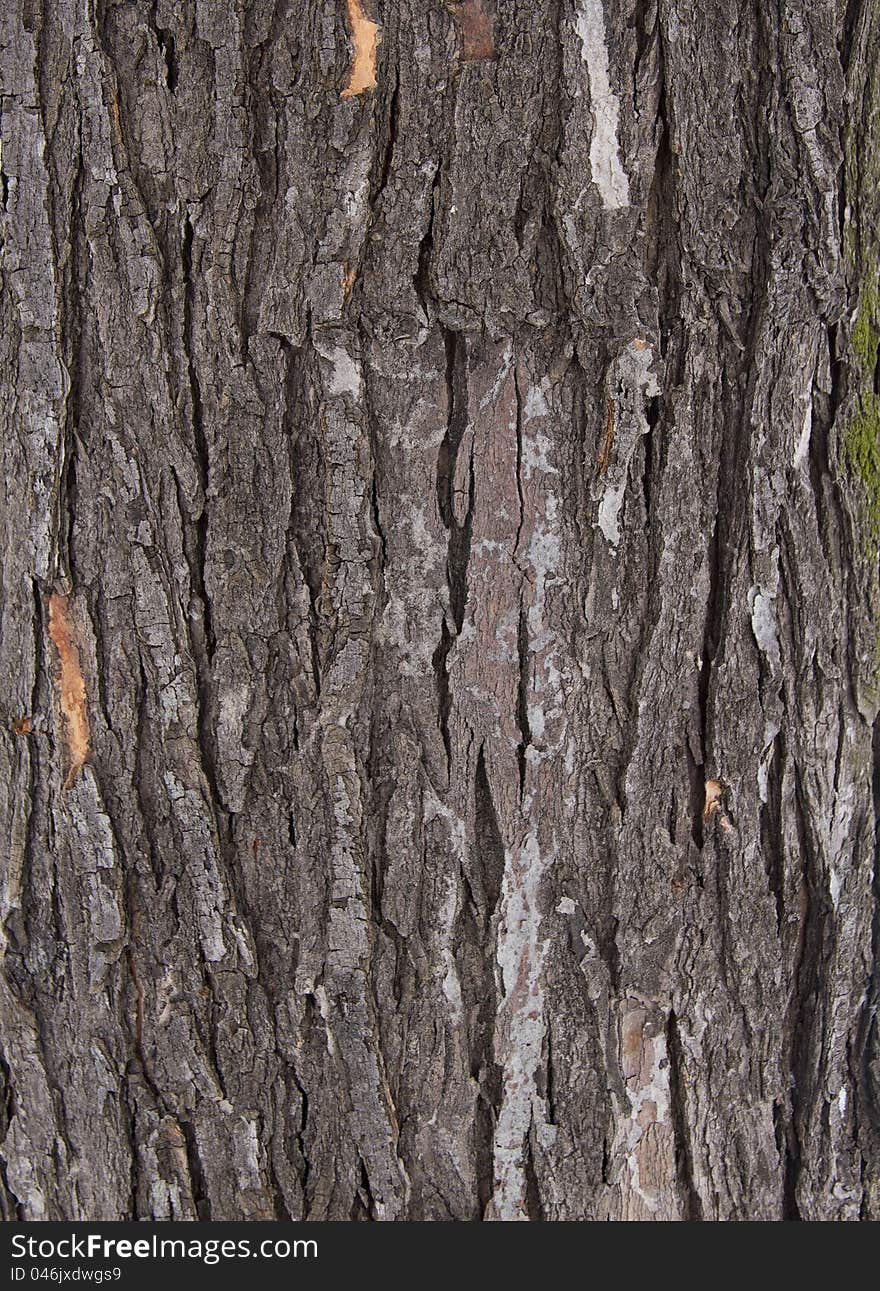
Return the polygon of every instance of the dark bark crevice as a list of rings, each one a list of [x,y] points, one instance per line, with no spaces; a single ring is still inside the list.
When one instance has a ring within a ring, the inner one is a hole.
[[[669,1066],[669,1088],[670,1110],[673,1128],[676,1158],[676,1173],[682,1199],[683,1217],[687,1220],[703,1220],[703,1209],[701,1199],[695,1183],[693,1159],[688,1126],[687,1105],[685,1091],[686,1072],[675,1011],[670,1011],[667,1021],[666,1044]]]
[[[445,615],[441,628],[441,639],[432,657],[436,680],[440,728],[447,754],[448,767],[451,767],[451,742],[449,728],[452,698],[448,672],[448,655],[463,625],[468,591],[467,576],[473,518],[475,478],[472,458],[469,464],[466,509],[462,519],[462,501],[456,505],[455,490],[458,456],[468,423],[468,372],[467,341],[462,333],[444,329],[446,352],[447,428],[438,453],[437,474],[437,503],[441,519],[448,532],[447,547],[447,582],[449,593],[449,616]]]
[[[519,789],[520,799],[524,798],[526,782],[528,750],[532,744],[532,736],[529,721],[530,661],[527,612],[521,601],[519,610],[517,631],[518,675],[517,698],[517,722],[520,733],[520,739],[517,745],[517,757],[519,769]]]
[[[777,934],[782,937],[788,912],[785,853],[785,827],[782,798],[782,789],[786,756],[784,736],[776,735],[769,749],[762,754],[768,765],[766,781],[767,789],[767,801],[762,805],[761,818],[761,842],[769,889],[773,897],[775,908]]]
[[[195,1127],[190,1121],[182,1120],[179,1124],[184,1137],[189,1176],[192,1187],[192,1194],[198,1219],[202,1221],[210,1221],[212,1216],[204,1166],[200,1155]]]
[[[193,257],[194,230],[189,214],[184,216],[181,245],[181,263],[184,292],[183,323],[183,341],[189,385],[191,421],[195,459],[199,483],[199,492],[190,532],[185,535],[193,557],[190,567],[193,592],[198,601],[204,630],[204,651],[200,669],[200,688],[210,686],[210,667],[216,645],[211,603],[206,581],[209,535],[209,499],[211,483],[210,447],[205,425],[201,389],[196,363],[194,330],[195,291]]]
[[[288,532],[290,547],[295,551],[299,577],[303,578],[308,594],[308,617],[307,630],[310,649],[315,703],[321,696],[323,658],[320,622],[321,597],[327,553],[326,522],[321,507],[327,488],[327,467],[323,442],[310,416],[314,411],[312,363],[310,346],[294,347],[285,338],[275,334],[285,361],[282,428],[288,455],[287,463],[291,482],[291,500]],[[374,520],[378,526],[378,497],[374,501]],[[283,598],[286,588],[281,587],[279,593]]]

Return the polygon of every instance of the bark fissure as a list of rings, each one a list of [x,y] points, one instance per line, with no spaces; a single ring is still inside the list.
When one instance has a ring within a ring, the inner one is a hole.
[[[876,2],[691,7],[587,0],[390,7],[277,0],[36,6],[13,0],[0,13],[0,446],[7,488],[0,498],[0,928],[0,1214],[20,1219],[856,1219],[879,1215],[878,900],[876,407],[880,394]]]
[[[683,1085],[684,1067],[676,1018],[674,1011],[670,1011],[667,1022],[666,1044],[669,1064],[669,1095],[675,1145],[677,1178],[681,1189],[684,1212],[682,1217],[688,1220],[699,1220],[703,1218],[702,1203],[694,1181],[694,1169],[688,1123],[686,1093]]]

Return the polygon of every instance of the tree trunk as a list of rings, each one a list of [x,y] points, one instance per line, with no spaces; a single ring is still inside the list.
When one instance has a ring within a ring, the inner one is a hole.
[[[18,1219],[880,1219],[880,1061],[874,732],[878,705],[880,4],[870,0],[250,0],[10,0],[2,5],[2,588],[0,780],[2,831],[2,1212]]]

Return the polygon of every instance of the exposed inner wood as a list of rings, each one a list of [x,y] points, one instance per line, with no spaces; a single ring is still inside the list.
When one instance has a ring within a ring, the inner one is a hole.
[[[68,767],[63,787],[71,788],[88,758],[90,750],[90,737],[86,690],[68,595],[53,592],[48,599],[48,632],[57,653],[59,672],[57,685],[58,697],[65,733]]]
[[[351,98],[376,87],[376,71],[377,49],[379,37],[379,25],[367,17],[361,0],[346,0],[354,47],[349,82],[341,94],[342,98]]]

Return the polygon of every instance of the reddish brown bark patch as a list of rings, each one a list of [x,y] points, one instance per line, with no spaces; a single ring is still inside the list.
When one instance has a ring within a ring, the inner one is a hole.
[[[460,0],[460,3],[452,3],[451,8],[460,33],[462,61],[473,61],[486,60],[495,58],[495,44],[494,29],[495,15],[494,8],[485,0]]]

